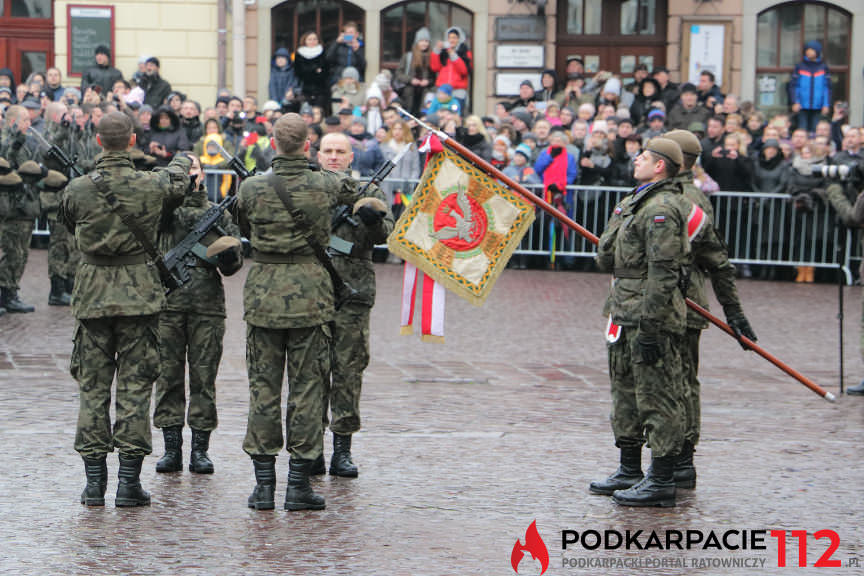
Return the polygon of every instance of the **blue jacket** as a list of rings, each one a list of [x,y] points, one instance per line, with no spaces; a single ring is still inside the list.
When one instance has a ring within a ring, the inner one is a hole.
[[[803,110],[818,110],[824,107],[831,108],[831,83],[829,70],[822,58],[822,44],[817,41],[809,41],[804,46],[805,51],[809,48],[813,48],[817,53],[816,59],[811,61],[806,58],[796,65],[791,81],[791,98],[793,104],[799,104]]]
[[[272,60],[269,87],[269,99],[281,103],[285,97],[285,92],[290,88],[296,88],[297,84],[291,60],[291,54],[286,48],[282,47],[277,50],[274,55]],[[287,58],[288,62],[284,68],[276,67],[275,60],[277,56],[282,56]]]
[[[541,179],[545,171],[551,164],[553,160],[552,156],[548,152],[549,148],[547,146],[540,154],[535,163],[534,170]],[[579,174],[578,164],[574,156],[565,150],[564,152],[567,154],[567,184],[573,184],[576,180]]]

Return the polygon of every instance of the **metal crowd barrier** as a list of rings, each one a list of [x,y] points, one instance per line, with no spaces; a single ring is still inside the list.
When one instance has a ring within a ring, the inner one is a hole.
[[[853,280],[853,273],[862,261],[861,230],[849,229],[836,223],[834,211],[820,201],[815,201],[812,213],[795,209],[788,195],[738,192],[714,192],[709,197],[714,209],[715,223],[729,249],[730,260],[737,265],[780,266],[811,266],[817,268],[841,268],[849,285]],[[597,247],[573,231],[566,230],[544,211],[538,209],[535,221],[514,254],[551,257],[553,245],[556,258],[593,258]],[[608,217],[622,197],[630,192],[630,188],[586,186],[568,186],[568,214],[585,227],[599,236],[604,230]],[[218,202],[225,194],[237,191],[238,179],[231,170],[205,169],[205,182],[210,200]],[[419,180],[387,179],[382,187],[389,197],[396,190],[414,190]],[[33,236],[48,236],[47,223],[38,220]],[[525,186],[536,194],[542,194],[543,186]]]

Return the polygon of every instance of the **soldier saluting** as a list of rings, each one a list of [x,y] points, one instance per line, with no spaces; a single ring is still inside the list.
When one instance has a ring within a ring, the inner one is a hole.
[[[613,404],[611,420],[615,441],[621,452],[621,468],[605,480],[591,483],[591,493],[609,495],[619,504],[635,506],[674,506],[676,487],[672,472],[683,441],[683,391],[684,379],[680,353],[686,326],[686,278],[691,256],[687,230],[687,212],[680,184],[672,181],[683,162],[681,149],[675,141],[655,137],[634,161],[634,177],[641,185],[617,205],[598,246],[597,264],[601,269],[613,272],[614,279],[605,310],[618,330],[610,329],[607,339]],[[646,438],[652,449],[651,472],[643,480],[640,463],[641,451]]]
[[[106,454],[116,448],[119,452],[119,481],[115,503],[117,507],[150,505],[150,494],[142,489],[139,478],[143,458],[152,451],[149,413],[152,388],[159,371],[158,338],[158,315],[165,302],[163,287],[144,243],[156,244],[158,225],[164,215],[181,204],[189,184],[190,159],[179,154],[164,170],[153,172],[136,172],[129,154],[136,141],[131,119],[122,113],[114,112],[104,115],[97,128],[97,139],[105,151],[91,174],[71,180],[60,206],[59,219],[74,235],[82,257],[73,292],[72,310],[77,320],[70,372],[79,384],[80,404],[75,443],[75,448],[84,459],[87,482],[80,501],[89,506],[103,506],[107,482]],[[109,414],[112,382],[117,374],[116,419],[112,428]]]
[[[329,376],[331,333],[328,324],[334,319],[334,286],[313,245],[323,247],[329,243],[332,207],[337,203],[354,203],[359,197],[352,179],[330,172],[313,170],[304,155],[309,147],[306,124],[298,114],[290,113],[281,117],[274,126],[277,156],[273,159],[273,174],[248,178],[240,187],[237,218],[241,231],[251,241],[254,262],[250,267],[244,290],[244,318],[247,323],[247,362],[250,396],[247,431],[242,448],[252,457],[257,485],[248,500],[248,506],[260,510],[274,508],[275,460],[284,445],[291,455],[285,506],[287,510],[324,509],[325,499],[314,492],[309,482],[312,466],[322,453],[323,432],[321,424],[325,384]],[[281,422],[281,392],[287,363],[289,390],[284,440]]]

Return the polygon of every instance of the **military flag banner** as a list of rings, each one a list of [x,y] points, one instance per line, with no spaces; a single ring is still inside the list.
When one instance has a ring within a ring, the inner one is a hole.
[[[389,251],[415,266],[437,282],[473,304],[482,305],[511,255],[534,220],[534,207],[519,195],[510,191],[462,157],[439,143],[430,153],[422,178],[415,191],[410,205],[402,214],[388,240]]]

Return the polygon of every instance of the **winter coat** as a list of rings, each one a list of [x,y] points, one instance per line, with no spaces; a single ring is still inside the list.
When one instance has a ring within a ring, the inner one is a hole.
[[[301,87],[303,98],[311,105],[319,105],[325,108],[329,101],[330,90],[328,76],[328,64],[322,47],[318,46],[314,50],[303,46],[295,52],[294,63],[295,75]],[[320,48],[320,52],[316,49]]]
[[[286,90],[297,88],[297,81],[291,61],[290,51],[284,47],[280,47],[274,54],[272,60],[268,93],[270,99],[280,103],[285,97]],[[277,67],[275,60],[280,56],[287,58],[287,64],[281,68]]]
[[[350,90],[344,85],[338,83],[332,87],[332,112],[335,116],[343,106],[342,100],[347,98],[349,105],[349,109],[353,110],[364,106],[366,101],[366,89],[364,84],[357,84],[354,90]]]
[[[191,150],[192,147],[187,139],[186,132],[181,128],[179,119],[174,111],[168,107],[162,107],[153,113],[150,124],[151,130],[150,142],[156,142],[165,147],[170,156],[166,158],[157,155],[157,166],[167,166],[176,152],[183,150]],[[171,120],[171,125],[169,129],[165,130],[159,128],[159,117],[166,112]]]
[[[612,159],[610,155],[600,150],[591,150],[587,158],[594,163],[594,167],[588,167],[580,165],[580,184],[587,186],[600,186],[606,183],[611,175],[612,167]]]
[[[507,167],[503,169],[502,173],[518,183],[525,185],[538,185],[542,184],[542,181],[533,168],[530,163],[524,165],[520,167],[515,165],[511,162]]]
[[[803,60],[795,66],[791,81],[790,90],[793,104],[799,104],[803,110],[818,110],[822,108],[831,106],[831,81],[828,67],[822,60],[822,46],[820,42],[814,40],[807,42],[804,46],[805,50],[811,48],[817,51],[817,56],[815,60],[808,60],[805,55]]]
[[[753,173],[753,165],[751,159],[740,154],[734,159],[724,156],[719,157],[710,156],[704,160],[703,166],[705,170],[717,183],[721,191],[727,191],[748,192],[753,191],[752,177]]]
[[[451,27],[445,35],[445,40],[451,31],[459,33],[460,41],[452,58],[446,50],[439,52],[434,51],[430,59],[430,69],[437,74],[436,87],[448,84],[454,88],[454,96],[456,90],[467,90],[469,77],[472,66],[473,55],[465,43],[466,35],[460,27]]]
[[[783,157],[782,153],[778,153],[776,156],[769,160],[765,159],[764,153],[760,153],[754,165],[753,182],[755,191],[763,193],[782,193],[785,191],[789,172],[789,165]]]
[[[340,80],[342,72],[346,67],[353,67],[358,70],[360,77],[360,81],[364,81],[364,75],[366,64],[364,53],[364,44],[362,40],[358,39],[359,47],[355,52],[349,44],[335,42],[326,50],[326,58],[330,72],[330,85],[334,84]]]
[[[659,84],[652,78],[646,78],[640,83],[640,87],[638,92],[634,98],[634,102],[630,107],[630,114],[635,126],[641,124],[647,117],[647,115],[654,102],[662,101]],[[651,97],[646,97],[643,92],[643,88],[646,83],[652,83],[655,87],[655,92]]]
[[[667,126],[671,129],[676,129],[687,130],[690,124],[696,122],[706,124],[708,119],[712,116],[712,112],[703,106],[698,104],[691,109],[687,109],[679,102],[670,111],[667,118]]]
[[[110,94],[114,84],[118,81],[123,79],[122,73],[114,67],[96,65],[87,69],[82,76],[80,90],[83,95],[87,87],[93,85],[99,85],[102,89],[102,94]]]
[[[348,134],[354,155],[354,159],[351,165],[352,170],[359,172],[361,177],[370,176],[376,171],[385,160],[380,148],[375,138],[370,134],[365,132],[360,135]]]
[[[533,168],[539,177],[542,178],[545,171],[552,163],[553,159],[549,152],[548,148],[541,152]],[[573,184],[579,176],[579,168],[577,160],[567,151],[567,184]]]
[[[165,99],[172,91],[171,85],[158,74],[152,75],[145,75],[142,79],[142,88],[145,92],[144,104],[149,105],[155,110],[163,105]]]
[[[186,134],[187,140],[190,143],[196,143],[203,137],[204,129],[199,117],[194,117],[190,119],[184,118],[180,120],[180,124]]]
[[[476,154],[488,162],[492,156],[492,145],[483,135],[478,133],[473,135],[468,133],[463,129],[457,129],[457,141]]]

